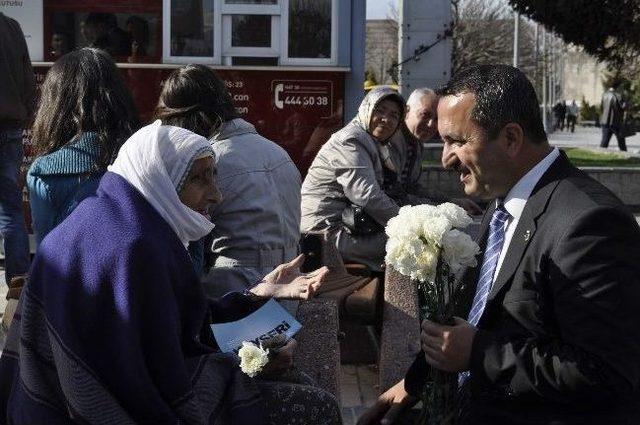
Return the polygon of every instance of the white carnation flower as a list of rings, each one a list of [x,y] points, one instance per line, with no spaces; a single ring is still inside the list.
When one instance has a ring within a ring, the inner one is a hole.
[[[451,271],[454,275],[464,267],[475,267],[477,264],[476,257],[480,251],[479,246],[473,241],[469,235],[453,228],[445,234],[442,241],[443,251],[443,259],[448,264]]]
[[[438,259],[438,252],[433,246],[423,245],[423,248],[415,258],[417,267],[409,274],[411,278],[424,282],[433,281],[435,277]]]
[[[452,225],[449,219],[443,215],[438,216],[434,216],[427,220],[422,223],[422,234],[430,243],[434,244],[441,245],[443,236],[447,231],[451,230]]]
[[[429,205],[407,206],[400,208],[398,215],[389,220],[386,227],[387,240],[385,262],[402,274],[423,282],[434,282],[436,273],[439,248],[443,249],[443,260],[449,264],[452,273],[456,273],[464,266],[476,265],[475,257],[479,250],[478,246],[465,234],[452,228],[465,227],[472,221],[463,209],[451,203],[436,206]]]
[[[447,202],[449,203],[444,203],[437,206],[438,211],[448,218],[451,223],[452,227],[459,228],[465,228],[474,221],[469,215],[468,215],[464,209],[457,205]]]
[[[268,350],[265,350],[261,347],[257,346],[253,343],[244,341],[238,352],[241,361],[240,366],[241,370],[250,377],[255,377],[269,361],[268,354]]]

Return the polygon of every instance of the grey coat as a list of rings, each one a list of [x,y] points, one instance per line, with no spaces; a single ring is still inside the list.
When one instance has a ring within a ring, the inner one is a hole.
[[[382,225],[398,213],[399,207],[383,190],[383,161],[381,144],[373,139],[366,130],[369,124],[374,107],[384,98],[398,94],[389,89],[377,89],[370,92],[360,105],[358,116],[342,129],[332,135],[319,152],[314,160],[302,185],[302,212],[301,231],[312,231],[340,228],[342,212],[350,203],[363,207],[366,213]]]
[[[259,135],[251,124],[239,118],[224,123],[219,134],[212,139],[217,169],[217,183],[223,199],[212,211],[212,220],[215,225],[211,249],[215,257],[214,267],[207,278],[207,293],[212,294],[224,293],[230,290],[242,290],[254,284],[279,264],[291,260],[297,255],[300,236],[300,173],[285,150],[273,142]]]

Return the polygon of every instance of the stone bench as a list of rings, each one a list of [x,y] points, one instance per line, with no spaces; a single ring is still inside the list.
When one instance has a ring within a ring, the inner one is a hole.
[[[322,264],[330,267],[332,276],[328,279],[326,291],[318,296],[338,300],[342,305],[339,309],[341,315],[340,329],[348,331],[354,319],[361,324],[375,325],[380,342],[373,347],[359,335],[349,335],[341,345],[344,364],[345,348],[351,351],[354,347],[373,351],[365,363],[377,363],[379,370],[379,390],[382,392],[402,379],[420,349],[419,337],[420,335],[416,285],[407,277],[403,276],[391,268],[387,268],[384,278],[361,282],[361,277],[350,275],[340,257],[335,245],[327,235],[322,234]],[[384,288],[377,288],[381,283]]]
[[[371,325],[376,323],[382,283],[380,278],[370,275],[359,265],[345,265],[335,245],[333,235],[323,232],[313,233],[320,239],[321,251],[321,264],[327,266],[330,270],[329,274],[318,292],[317,297],[321,299],[332,299],[336,301],[340,318],[355,321],[362,324]]]
[[[319,238],[320,250],[320,256],[319,263],[330,268],[329,275],[318,292],[318,298],[334,300],[338,308],[340,336],[340,360],[342,364],[372,364],[377,362],[378,356],[378,330],[381,319],[382,288],[383,278],[371,274],[364,266],[352,264],[344,264],[335,244],[334,235],[324,232],[306,233],[305,237],[312,235]]]
[[[298,343],[296,350],[294,362],[297,368],[311,377],[319,387],[333,394],[340,401],[339,375],[340,371],[340,353],[338,339],[338,311],[335,301],[326,299],[313,299],[299,304],[296,315],[297,320],[304,325],[295,337]]]
[[[406,372],[420,350],[420,331],[417,288],[414,282],[409,278],[400,274],[391,267],[386,267],[384,286],[384,301],[380,347],[379,370],[379,389],[381,393],[385,391],[403,378]]]

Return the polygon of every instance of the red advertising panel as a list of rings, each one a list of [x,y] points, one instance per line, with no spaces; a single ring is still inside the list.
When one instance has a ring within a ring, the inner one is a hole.
[[[305,173],[316,153],[329,136],[343,125],[344,81],[344,73],[329,71],[272,71],[219,69],[215,72],[224,81],[232,96],[237,110],[241,117],[254,124],[259,133],[284,147],[289,153],[302,172]],[[121,68],[143,122],[148,122],[152,119],[153,111],[158,99],[162,82],[173,69],[141,68]],[[35,69],[39,82],[43,81],[48,67],[38,65]]]
[[[221,69],[216,71],[217,75],[223,79],[233,98],[237,111],[240,116],[254,125],[260,134],[274,141],[286,149],[304,176],[317,152],[327,139],[343,125],[344,84],[344,73],[331,71],[270,71]],[[131,91],[143,123],[148,123],[152,119],[153,111],[158,99],[163,80],[168,76],[172,69],[151,67],[145,68],[121,68],[124,77]],[[39,87],[43,82],[49,66],[35,66],[34,69]],[[31,162],[33,152],[27,140],[25,144],[25,170]]]

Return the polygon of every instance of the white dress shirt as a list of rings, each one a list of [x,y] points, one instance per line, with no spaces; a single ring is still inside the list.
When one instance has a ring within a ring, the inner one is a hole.
[[[517,182],[508,193],[504,200],[504,206],[510,217],[505,224],[505,237],[494,275],[493,280],[497,277],[514,233],[527,201],[539,180],[552,164],[559,156],[559,150],[555,147],[551,152]]]

